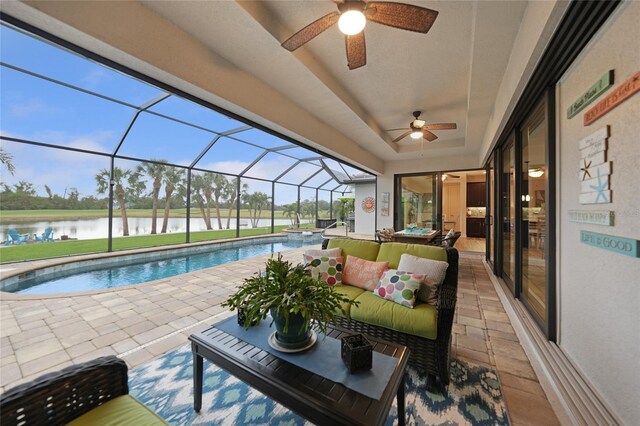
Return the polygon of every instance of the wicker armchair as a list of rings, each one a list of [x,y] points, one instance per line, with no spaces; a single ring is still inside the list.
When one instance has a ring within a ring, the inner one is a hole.
[[[63,425],[120,396],[128,395],[128,370],[125,362],[114,356],[105,356],[81,364],[73,365],[56,372],[46,374],[30,382],[14,387],[0,396],[0,422],[3,426],[24,425]],[[153,418],[145,424],[167,424],[158,417]],[[149,410],[140,404],[143,410]],[[147,419],[150,417],[145,413]]]

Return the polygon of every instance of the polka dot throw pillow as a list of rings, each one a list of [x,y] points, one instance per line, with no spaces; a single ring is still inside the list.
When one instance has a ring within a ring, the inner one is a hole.
[[[420,283],[424,280],[424,275],[407,272],[392,269],[388,269],[382,276],[373,292],[375,295],[402,305],[412,309],[416,301],[416,294],[420,287]]]
[[[306,267],[310,272],[311,276],[324,282],[331,286],[342,284],[343,258],[342,256],[330,257],[332,256],[319,256],[319,257],[308,255],[304,255]]]

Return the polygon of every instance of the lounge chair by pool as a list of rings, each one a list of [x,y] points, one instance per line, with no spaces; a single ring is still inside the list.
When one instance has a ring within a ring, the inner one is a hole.
[[[36,234],[34,234],[35,240],[38,242],[54,241],[53,238],[53,228],[51,227],[47,227],[43,233],[39,236]]]
[[[21,244],[26,242],[29,238],[29,234],[25,234],[21,235],[17,231],[13,229],[9,229],[6,233],[10,236],[11,244]]]

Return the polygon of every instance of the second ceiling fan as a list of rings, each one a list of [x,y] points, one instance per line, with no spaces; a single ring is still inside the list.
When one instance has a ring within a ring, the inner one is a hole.
[[[438,15],[438,11],[402,3],[375,1],[366,2],[362,0],[343,0],[336,1],[339,11],[329,13],[308,25],[294,34],[290,38],[283,42],[282,46],[290,51],[295,50],[337,23],[341,32],[345,34],[345,43],[349,70],[351,70],[364,66],[366,62],[366,51],[364,29],[367,20],[400,29],[423,33],[427,33],[430,29]]]
[[[393,142],[398,142],[410,135],[414,139],[419,139],[424,138],[431,142],[437,139],[439,137],[430,131],[433,130],[444,130],[457,129],[456,123],[438,123],[428,124],[423,120],[419,119],[422,111],[414,111],[413,113],[414,119],[408,128],[389,129],[389,131],[400,130],[407,130],[406,132],[393,140]]]

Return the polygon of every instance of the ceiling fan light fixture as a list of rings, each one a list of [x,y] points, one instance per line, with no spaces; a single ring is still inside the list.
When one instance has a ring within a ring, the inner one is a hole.
[[[415,139],[419,139],[422,138],[423,135],[421,131],[417,130],[415,130],[410,134],[411,138]]]
[[[364,14],[361,10],[354,9],[350,9],[342,13],[338,21],[338,26],[341,32],[346,35],[355,35],[359,33],[364,29],[366,22],[366,18]]]
[[[426,123],[426,121],[418,119],[415,119],[412,124],[413,126],[414,127],[419,128],[423,127]]]

